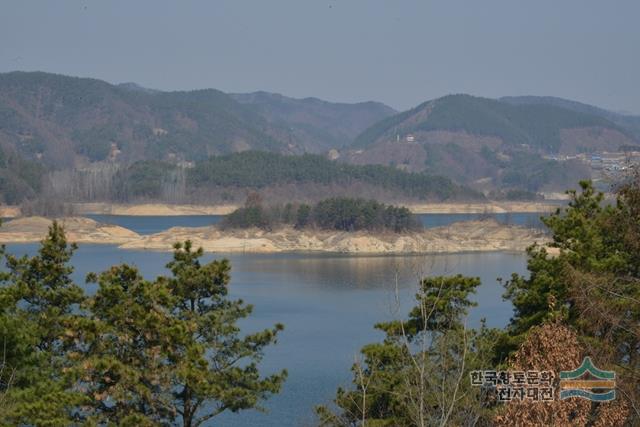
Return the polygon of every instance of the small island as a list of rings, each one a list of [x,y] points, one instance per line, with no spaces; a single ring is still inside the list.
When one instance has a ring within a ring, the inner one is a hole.
[[[80,243],[113,244],[125,249],[171,251],[175,242],[189,240],[207,252],[232,253],[320,252],[358,254],[410,254],[494,251],[523,251],[533,243],[544,244],[548,239],[542,231],[516,226],[508,226],[491,219],[458,222],[447,226],[426,229],[408,208],[384,204],[373,200],[342,198],[327,199],[311,205],[302,203],[265,206],[259,196],[250,193],[244,206],[226,215],[219,224],[203,227],[175,227],[150,235],[140,235],[123,227],[100,223],[88,218],[72,217],[59,219],[71,240]],[[38,242],[45,236],[52,220],[41,217],[24,217],[8,221],[0,227],[0,243],[17,243]]]
[[[208,252],[235,253],[240,252],[268,253],[277,252],[317,252],[367,254],[399,254],[444,253],[487,251],[522,251],[534,243],[543,243],[547,240],[543,232],[522,227],[503,225],[492,219],[460,222],[444,227],[425,229],[417,217],[406,208],[382,204],[373,200],[338,198],[326,199],[313,205],[297,204],[276,205],[265,207],[257,195],[250,195],[245,204],[228,215],[216,226],[194,228],[186,227],[177,227],[123,244],[122,248],[133,249],[170,250],[174,242],[189,239]]]

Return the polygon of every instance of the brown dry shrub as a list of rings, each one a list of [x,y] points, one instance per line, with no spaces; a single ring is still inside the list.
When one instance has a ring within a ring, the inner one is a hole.
[[[554,381],[556,400],[548,402],[537,402],[530,400],[512,401],[499,410],[493,421],[496,426],[585,426],[589,425],[600,426],[622,426],[627,418],[628,409],[625,403],[619,399],[611,403],[596,404],[580,398],[572,398],[558,401],[559,391],[559,381],[557,377]],[[583,349],[575,332],[558,322],[549,322],[531,330],[527,338],[510,362],[511,369],[518,371],[534,370],[543,371],[553,371],[556,375],[563,370],[572,370],[579,366],[583,359]]]

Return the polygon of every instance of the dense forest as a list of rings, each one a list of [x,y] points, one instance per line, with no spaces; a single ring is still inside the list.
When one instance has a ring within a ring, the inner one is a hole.
[[[46,194],[57,199],[71,202],[82,201],[115,201],[119,202],[158,201],[173,203],[242,203],[250,191],[260,191],[270,203],[292,201],[315,201],[335,195],[348,197],[361,196],[385,200],[404,201],[484,200],[483,195],[443,177],[407,172],[384,166],[360,166],[344,164],[315,155],[290,156],[265,152],[250,151],[220,156],[214,156],[190,166],[160,161],[140,161],[127,166],[104,162],[85,169],[73,171],[58,171],[50,174]]]
[[[247,228],[254,227],[270,230],[285,225],[293,226],[298,229],[316,229],[346,231],[358,231],[362,230],[382,232],[389,231],[397,233],[420,230],[423,224],[405,207],[399,207],[383,204],[374,200],[339,198],[334,198],[323,200],[313,205],[288,203],[285,205],[263,206],[259,196],[255,193],[249,196],[245,205],[226,216],[220,224],[221,228]]]
[[[207,161],[199,163],[189,174],[189,183],[195,187],[208,186],[219,186],[259,188],[286,183],[314,183],[324,185],[347,185],[351,182],[361,182],[401,193],[407,197],[424,200],[477,199],[483,199],[482,195],[463,186],[458,185],[446,178],[416,173],[408,173],[395,168],[376,165],[352,165],[331,161],[321,156],[307,154],[302,156],[285,156],[272,153],[256,152],[245,152],[232,155],[212,157]]]
[[[18,204],[27,199],[33,199],[40,193],[46,171],[40,164],[26,160],[15,154],[7,150],[6,152],[0,148],[0,201],[9,204]]]

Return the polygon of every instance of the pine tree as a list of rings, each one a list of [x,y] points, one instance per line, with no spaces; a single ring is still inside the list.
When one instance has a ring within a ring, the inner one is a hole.
[[[37,254],[32,257],[18,257],[6,255],[6,272],[2,274],[0,290],[0,337],[3,350],[3,371],[2,398],[1,417],[7,424],[66,425],[78,415],[73,409],[85,401],[84,396],[71,388],[73,379],[68,373],[70,362],[65,355],[73,344],[68,340],[79,317],[77,310],[84,299],[83,291],[69,278],[74,269],[68,264],[75,249],[75,245],[67,243],[62,226],[54,221]]]
[[[266,346],[274,343],[282,325],[244,336],[236,323],[251,314],[252,306],[228,298],[230,263],[226,260],[201,263],[202,249],[193,250],[190,242],[175,245],[174,260],[167,265],[173,274],[150,281],[143,278],[135,267],[123,264],[98,274],[88,274],[87,282],[98,282],[98,291],[91,297],[85,297],[82,289],[72,281],[70,260],[76,247],[67,243],[62,227],[54,221],[36,256],[5,256],[7,269],[0,276],[0,335],[3,347],[3,358],[0,373],[0,425],[64,426],[77,424],[100,425],[171,425],[198,426],[223,412],[259,408],[262,400],[279,391],[287,371],[261,376],[258,367]]]
[[[486,409],[483,405],[483,390],[471,386],[468,380],[471,369],[485,369],[493,351],[492,346],[496,331],[483,327],[478,330],[467,330],[464,321],[468,308],[475,304],[468,298],[480,284],[479,279],[458,275],[450,277],[432,277],[422,280],[416,299],[419,304],[410,311],[408,319],[377,324],[376,328],[385,332],[386,336],[383,342],[370,344],[362,348],[360,357],[352,367],[354,388],[350,390],[339,388],[334,402],[340,410],[336,413],[326,406],[317,407],[317,413],[323,426],[387,426],[473,425],[485,416]]]
[[[175,245],[174,259],[166,266],[173,272],[171,277],[160,277],[152,282],[144,280],[135,269],[125,264],[88,279],[99,282],[99,290],[88,306],[95,318],[96,337],[91,340],[90,356],[84,361],[83,370],[91,374],[87,377],[93,404],[93,420],[137,424],[171,424],[181,422],[185,427],[198,426],[225,411],[236,411],[258,407],[261,401],[278,391],[286,376],[286,371],[266,377],[261,376],[257,367],[265,347],[275,342],[282,325],[242,337],[237,321],[250,315],[253,307],[227,298],[230,268],[228,260],[201,263],[202,249],[194,250],[190,242]]]

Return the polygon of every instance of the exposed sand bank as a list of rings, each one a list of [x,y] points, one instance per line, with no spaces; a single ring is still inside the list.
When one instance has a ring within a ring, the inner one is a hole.
[[[502,225],[493,220],[458,222],[450,226],[427,229],[417,233],[405,234],[386,233],[374,235],[364,232],[339,232],[315,230],[302,231],[286,228],[270,232],[257,229],[226,231],[222,231],[214,227],[201,227],[197,228],[175,227],[163,232],[147,236],[122,244],[120,248],[169,251],[175,242],[189,239],[197,246],[201,246],[205,251],[226,253],[241,252],[266,253],[283,252],[325,252],[367,254],[432,253],[445,253],[487,251],[522,251],[535,242],[544,243],[547,239],[541,232],[521,227]]]
[[[138,216],[169,216],[192,215],[226,215],[234,210],[239,206],[231,205],[218,205],[214,206],[200,205],[179,205],[154,203],[152,204],[120,204],[98,203],[80,203],[72,205],[76,214],[100,214]]]
[[[121,244],[140,239],[140,235],[128,229],[119,226],[102,224],[88,218],[72,217],[60,219],[59,221],[64,226],[68,241],[80,243]],[[41,217],[24,217],[5,222],[0,229],[0,242],[5,243],[21,243],[38,242],[46,236],[52,220]]]
[[[555,211],[559,205],[542,202],[489,202],[485,203],[432,203],[405,205],[414,213],[420,214],[435,213],[444,214],[467,213],[473,214],[490,213],[534,213],[538,212],[543,213]]]
[[[0,205],[0,217],[7,218],[12,218],[17,217],[21,215],[20,209],[18,206],[8,205]]]

